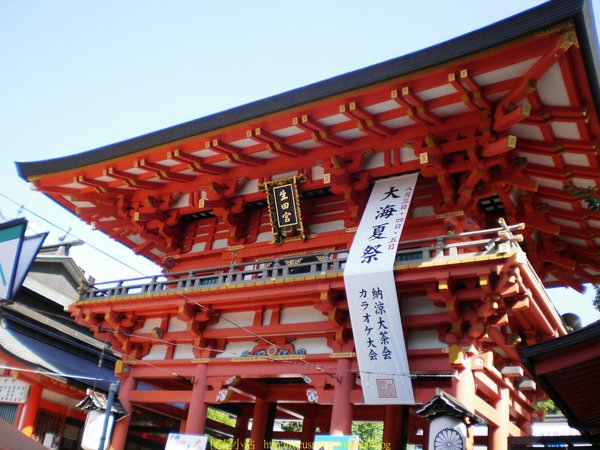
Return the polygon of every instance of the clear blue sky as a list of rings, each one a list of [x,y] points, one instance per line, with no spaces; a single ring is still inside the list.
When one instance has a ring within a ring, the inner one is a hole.
[[[476,0],[448,1],[432,0],[408,1],[320,0],[288,1],[284,0],[176,1],[136,0],[120,1],[0,0],[0,53],[4,65],[0,73],[0,137],[6,162],[0,180],[0,210],[6,218],[15,218],[21,204],[54,224],[147,274],[159,273],[158,268],[88,226],[40,194],[30,190],[25,182],[17,176],[13,161],[32,161],[77,153],[173,125],[415,51],[469,32],[544,2],[528,0],[486,1]],[[97,279],[106,280],[140,275],[87,245],[73,251],[78,263]],[[559,310],[579,313],[587,323],[598,318],[589,302],[591,292],[581,299],[570,289],[552,295],[557,298]],[[39,231],[50,231],[54,241],[65,233],[28,213],[24,214]],[[593,6],[600,16],[600,0],[593,0]]]

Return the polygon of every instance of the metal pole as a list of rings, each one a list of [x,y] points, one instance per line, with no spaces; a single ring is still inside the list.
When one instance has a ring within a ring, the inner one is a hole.
[[[111,383],[109,388],[109,392],[107,402],[104,418],[102,430],[99,443],[99,450],[105,450],[105,444],[107,431],[113,403],[115,394],[117,388],[117,384]]]

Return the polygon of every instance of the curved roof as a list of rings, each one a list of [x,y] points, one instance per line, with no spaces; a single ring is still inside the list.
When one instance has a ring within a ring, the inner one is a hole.
[[[580,45],[584,56],[595,104],[600,104],[600,89],[598,83],[599,68],[596,33],[591,12],[591,4],[585,0],[554,0],[499,22],[437,45],[403,56],[253,102],[164,129],[81,153],[53,159],[30,162],[17,162],[17,170],[22,178],[27,179],[39,175],[73,169],[132,154],[143,150],[289,109],[412,73],[488,49],[567,20],[574,20]]]
[[[337,195],[368,188],[369,180],[418,171],[428,188],[437,214],[460,210],[483,217],[482,222],[491,222],[500,213],[511,223],[525,222],[527,253],[547,286],[566,285],[581,289],[583,284],[600,281],[600,212],[590,210],[583,201],[566,190],[573,187],[594,188],[600,187],[600,160],[598,156],[600,137],[600,96],[597,39],[589,0],[554,0],[505,20],[438,45],[414,53],[195,120],[93,150],[51,160],[17,163],[20,175],[59,204],[134,251],[162,265],[172,264],[172,256],[190,251],[185,243],[185,223],[216,215],[225,224],[237,213],[265,201],[259,184],[281,174],[302,172],[310,175],[301,192],[310,195],[329,189]]]
[[[568,419],[571,426],[588,435],[600,435],[600,390],[597,386],[600,375],[600,320],[575,332],[558,338],[534,345],[522,348],[522,360],[539,383],[550,396]]]

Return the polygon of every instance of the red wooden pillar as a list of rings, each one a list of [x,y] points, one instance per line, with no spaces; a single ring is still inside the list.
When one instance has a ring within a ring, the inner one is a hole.
[[[330,423],[331,422],[327,421],[320,420],[316,425],[319,429],[319,434],[330,434]]]
[[[459,402],[471,409],[474,407],[476,394],[476,389],[474,376],[472,370],[470,355],[463,355],[462,367],[459,366],[458,375],[458,379],[454,381],[454,395]],[[472,450],[474,446],[474,442],[472,439],[468,439],[466,443],[466,450]]]
[[[207,387],[207,371],[208,369],[206,364],[198,364],[196,371],[194,384],[190,401],[185,431],[186,434],[198,435],[203,433],[205,427],[207,411],[207,406],[204,400]]]
[[[383,449],[398,449],[403,448],[402,445],[404,430],[403,424],[405,419],[404,417],[405,409],[403,405],[385,405],[384,410]]]
[[[459,371],[458,377],[454,382],[454,394],[457,400],[459,400],[463,405],[467,405],[467,407],[472,408],[475,402],[475,396],[476,390],[474,377],[471,368],[471,361],[469,357],[465,357]]]
[[[269,424],[270,402],[256,398],[254,409],[251,433],[250,438],[250,448],[254,450],[263,450],[266,448],[265,443],[267,436],[267,428]]]
[[[423,429],[422,444],[422,449],[428,449],[429,447],[429,432],[430,422],[428,421],[426,425]]]
[[[508,429],[510,424],[510,416],[509,393],[507,388],[503,387],[499,387],[499,398],[496,404],[496,411],[498,419],[498,423],[494,425],[489,424],[488,428],[489,432],[489,450],[506,450],[508,447],[508,439],[509,433]]]
[[[249,435],[248,425],[250,417],[250,411],[244,408],[238,416],[237,416],[235,428],[234,432],[232,449],[245,449],[245,442]]]
[[[337,367],[337,375],[338,381],[335,386],[333,400],[330,431],[331,435],[348,435],[351,433],[353,412],[352,411],[352,405],[351,396],[355,377],[351,370],[351,366],[352,360],[344,358],[338,360]]]
[[[135,388],[137,383],[135,379],[130,376],[125,379],[122,384],[118,394],[118,400],[123,407],[128,413],[125,417],[115,422],[115,425],[112,437],[110,449],[113,450],[123,450],[125,447],[128,431],[129,424],[131,419],[132,410],[132,406],[129,400],[131,393]]]
[[[43,390],[42,384],[34,383],[30,385],[29,395],[24,410],[21,422],[20,429],[24,434],[31,437],[33,434],[38,410]]]
[[[313,446],[311,445],[314,441],[315,432],[316,426],[315,418],[305,417],[302,424],[301,441],[305,446],[300,448],[310,448]]]

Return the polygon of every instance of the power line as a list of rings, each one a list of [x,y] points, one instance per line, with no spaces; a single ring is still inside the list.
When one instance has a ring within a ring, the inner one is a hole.
[[[68,235],[69,235],[76,239],[80,240],[95,250],[108,257],[139,274],[144,277],[148,276],[136,268],[116,258],[112,255],[103,250],[98,247],[75,235],[71,231],[71,227],[67,230],[54,223],[40,215],[32,211],[23,205],[15,201],[6,195],[0,191],[0,196],[11,202],[17,206],[19,206],[19,215],[23,210],[52,226],[58,230],[64,233],[63,240]]]
[[[63,238],[69,235],[80,241],[113,260],[129,268],[144,277],[149,277],[138,269],[128,264],[81,238],[71,233],[71,227],[68,231],[42,216],[34,212],[5,195],[4,193],[0,192],[1,196],[18,206],[21,213],[24,210],[59,230],[64,233]],[[283,349],[280,346],[264,337],[257,334],[243,326],[236,323],[211,308],[196,301],[186,295],[166,286],[167,289],[194,305],[218,316],[222,320],[243,331],[253,337],[279,350]],[[327,371],[321,366],[305,361],[301,361],[296,363],[312,367],[316,370],[325,374],[335,379],[339,379],[336,375]],[[334,368],[333,370],[338,370]]]
[[[62,373],[60,372],[45,371],[37,369],[28,369],[22,368],[3,365],[0,365],[0,369],[14,370],[16,371],[32,373],[43,375],[70,378],[85,380],[103,381],[112,382],[115,380],[94,377],[83,375]]]

